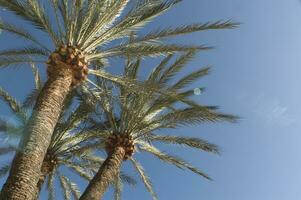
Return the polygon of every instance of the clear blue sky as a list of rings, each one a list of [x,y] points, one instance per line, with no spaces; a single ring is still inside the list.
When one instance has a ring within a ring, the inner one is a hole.
[[[175,8],[162,16],[149,25],[147,29],[159,26],[174,25],[192,22],[203,22],[221,19],[232,19],[243,23],[239,29],[223,31],[212,31],[204,33],[197,33],[187,37],[181,37],[180,40],[195,44],[207,44],[216,46],[215,50],[200,54],[190,65],[189,70],[195,69],[200,66],[210,64],[214,66],[212,74],[198,84],[207,87],[206,93],[197,97],[200,101],[216,105],[220,105],[223,111],[233,113],[243,117],[238,124],[218,124],[178,129],[176,133],[180,133],[203,137],[219,145],[223,151],[222,156],[202,154],[196,151],[185,151],[175,147],[173,152],[184,156],[190,161],[211,175],[215,181],[211,182],[205,181],[191,173],[182,171],[161,163],[151,157],[141,157],[141,160],[152,179],[160,200],[301,200],[301,162],[299,153],[301,149],[300,140],[301,116],[299,87],[301,83],[301,3],[297,0],[229,0],[225,1],[215,0],[186,0]],[[0,71],[0,85],[6,89],[12,94],[22,99],[32,86],[32,79],[29,69],[19,70],[18,69]],[[147,200],[152,199],[140,184],[135,190],[125,186],[123,200]],[[0,38],[0,49],[13,44],[13,40],[3,39],[3,34]],[[0,112],[2,116],[10,116],[0,103]],[[111,199],[110,192],[105,199]]]

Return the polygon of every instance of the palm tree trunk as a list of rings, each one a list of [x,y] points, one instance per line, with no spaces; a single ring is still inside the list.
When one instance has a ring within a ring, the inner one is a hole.
[[[38,181],[40,176],[41,168],[48,146],[49,146],[54,128],[57,122],[63,106],[64,100],[71,89],[72,77],[72,71],[65,67],[61,67],[55,74],[49,77],[42,91],[39,96],[30,120],[20,142],[19,149],[14,158],[12,166],[7,180],[2,189],[0,197],[1,200],[24,200],[31,199],[34,197]]]
[[[123,147],[117,147],[108,157],[102,165],[99,170],[90,182],[89,184],[82,195],[79,200],[100,200],[103,196],[105,192],[110,184],[116,177],[117,176],[119,171],[125,155],[125,151]]]

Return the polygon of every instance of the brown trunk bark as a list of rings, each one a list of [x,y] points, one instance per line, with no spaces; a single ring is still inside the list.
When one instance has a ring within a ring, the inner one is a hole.
[[[117,147],[108,157],[100,168],[96,175],[92,179],[82,195],[79,200],[100,200],[103,196],[108,187],[112,182],[118,174],[119,171],[125,155],[125,151],[123,147]]]
[[[71,89],[72,77],[72,71],[63,67],[53,76],[49,77],[42,91],[39,96],[30,120],[27,126],[26,130],[24,130],[23,136],[19,146],[20,147],[19,151],[15,155],[8,179],[7,180],[2,189],[0,197],[1,200],[28,200],[33,198],[36,192],[37,185],[40,175],[41,168],[48,146],[49,146],[54,128],[58,120],[61,110],[63,106],[64,100]]]

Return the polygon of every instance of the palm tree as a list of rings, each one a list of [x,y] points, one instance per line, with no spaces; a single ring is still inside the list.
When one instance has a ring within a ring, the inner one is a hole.
[[[136,1],[122,0],[5,0],[0,0],[0,6],[13,13],[24,21],[28,22],[29,26],[40,33],[46,33],[52,44],[51,49],[31,32],[22,28],[18,25],[9,23],[4,20],[0,24],[0,29],[29,42],[32,44],[0,52],[0,67],[32,63],[47,63],[47,69],[48,79],[39,96],[28,124],[20,144],[21,151],[17,152],[8,178],[2,190],[0,199],[31,199],[39,176],[39,171],[51,140],[52,134],[61,112],[65,99],[70,91],[76,86],[80,85],[87,81],[93,84],[87,77],[88,73],[93,74],[116,81],[122,81],[117,77],[111,76],[103,71],[103,68],[97,71],[88,68],[91,61],[98,60],[104,63],[107,58],[114,56],[140,56],[159,55],[179,51],[185,51],[193,49],[208,50],[206,46],[190,46],[160,43],[156,41],[172,36],[203,30],[231,28],[237,26],[229,21],[212,23],[185,25],[180,27],[158,30],[137,38],[130,43],[122,41],[132,31],[139,28],[152,19],[177,4],[180,0],[142,0]],[[118,45],[114,45],[113,41],[118,41]]]
[[[194,52],[190,52],[179,57],[172,63],[172,55],[167,56],[150,74],[144,82],[146,89],[149,84],[156,85],[161,89],[162,93],[176,93],[184,99],[186,99],[185,104],[178,100],[169,96],[150,91],[137,93],[129,92],[127,88],[119,84],[109,84],[108,82],[98,78],[98,84],[107,91],[103,93],[95,93],[94,98],[98,99],[97,104],[105,115],[94,114],[90,120],[90,126],[97,130],[105,130],[99,139],[105,143],[106,151],[108,156],[92,180],[79,200],[97,200],[101,199],[111,181],[113,181],[124,161],[129,160],[133,165],[147,189],[152,195],[153,199],[157,199],[150,180],[139,162],[134,158],[134,154],[143,152],[150,153],[164,162],[174,165],[181,169],[187,169],[205,178],[210,180],[210,177],[181,158],[159,150],[154,143],[173,144],[182,145],[182,147],[189,147],[216,154],[219,153],[218,147],[202,139],[184,136],[166,135],[160,135],[154,132],[164,129],[176,128],[180,126],[193,125],[205,122],[212,122],[225,121],[234,122],[237,117],[216,112],[216,106],[205,106],[193,101],[190,97],[193,95],[193,90],[186,89],[188,85],[206,75],[210,72],[208,67],[202,68],[187,75],[179,79],[174,79],[175,76],[179,77],[180,72],[182,72],[185,65],[193,56]],[[124,71],[124,79],[137,79],[140,63],[140,59],[128,62]],[[112,95],[102,95],[108,93]]]
[[[97,143],[85,145],[92,138],[96,136],[97,132],[93,132],[81,126],[91,110],[91,106],[83,99],[74,111],[70,111],[71,99],[70,99],[63,112],[56,127],[55,126],[53,137],[42,165],[40,177],[37,186],[35,199],[37,199],[44,183],[47,187],[49,198],[54,200],[56,195],[54,184],[56,178],[59,180],[65,200],[70,200],[72,195],[74,199],[79,199],[80,193],[78,186],[64,174],[62,169],[67,168],[89,182],[102,164],[104,159],[98,156],[94,155],[93,150],[97,147],[102,147]],[[8,140],[18,140],[22,133],[22,129],[26,127],[26,122],[28,119],[28,112],[27,107],[34,99],[31,94],[23,106],[14,98],[10,96],[7,92],[0,88],[0,97],[9,107],[14,115],[16,123],[0,120],[0,130]],[[131,185],[135,185],[136,181],[131,177],[121,172],[114,181],[113,185],[115,188],[115,200],[120,200],[122,188],[122,181]],[[0,148],[0,155],[4,155],[9,153],[13,153],[17,151],[17,147],[13,143]],[[11,166],[11,163],[6,163],[0,167],[0,177],[6,176]],[[33,68],[36,76],[36,89],[40,90],[41,85],[39,76],[35,68]]]

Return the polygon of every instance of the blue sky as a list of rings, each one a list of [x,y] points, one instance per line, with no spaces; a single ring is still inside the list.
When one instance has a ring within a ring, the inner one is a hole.
[[[231,19],[243,23],[239,29],[197,33],[177,39],[192,44],[207,44],[215,46],[214,50],[200,53],[195,60],[191,62],[187,70],[191,70],[210,64],[214,66],[210,75],[194,86],[206,86],[207,92],[197,97],[199,101],[221,106],[223,111],[239,115],[242,119],[236,124],[209,124],[176,130],[175,133],[193,136],[199,136],[219,145],[223,152],[221,156],[210,155],[192,151],[186,151],[179,148],[171,148],[173,152],[183,156],[209,174],[215,179],[212,183],[198,177],[191,173],[182,171],[146,156],[141,157],[141,161],[152,178],[156,190],[161,200],[268,200],[296,200],[301,199],[301,175],[299,171],[301,167],[300,152],[301,109],[299,109],[300,96],[299,92],[301,68],[301,3],[297,0],[229,0],[225,1],[215,0],[185,0],[175,8],[157,19],[146,27],[147,30],[156,27],[163,27],[167,25],[178,25],[191,22],[203,22],[221,19]],[[21,100],[32,86],[33,81],[29,69],[9,69],[0,72],[0,85]],[[140,184],[135,190],[125,186],[123,200],[145,200],[152,199]],[[0,35],[0,49],[4,48],[8,45],[13,45],[14,40],[8,40],[4,35]],[[10,115],[0,103],[0,112],[3,117]],[[105,199],[112,199],[109,192]],[[6,13],[0,12],[1,16],[6,17]]]

